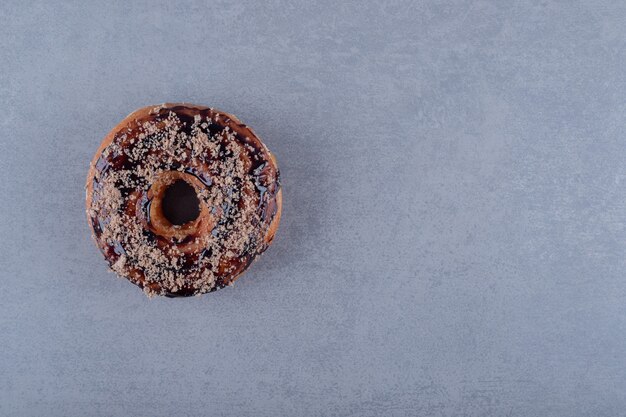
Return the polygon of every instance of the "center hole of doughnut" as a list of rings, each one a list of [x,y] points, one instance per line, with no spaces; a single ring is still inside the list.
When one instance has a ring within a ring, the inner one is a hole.
[[[177,180],[168,187],[165,191],[161,204],[164,217],[173,225],[182,225],[198,218],[200,212],[199,205],[199,201],[195,189],[184,180]]]

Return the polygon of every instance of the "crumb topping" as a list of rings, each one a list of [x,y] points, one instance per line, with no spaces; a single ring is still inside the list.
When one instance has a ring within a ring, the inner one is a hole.
[[[136,120],[117,134],[101,154],[95,165],[91,205],[88,210],[96,239],[113,271],[140,285],[148,296],[180,293],[186,295],[204,293],[231,283],[265,247],[263,237],[275,212],[268,213],[272,198],[266,190],[278,191],[278,172],[269,162],[269,153],[260,140],[236,133],[229,127],[227,117],[209,109],[204,110],[179,106],[171,108],[160,106],[152,109],[146,120]],[[151,189],[160,178],[173,172],[191,176],[203,211],[194,228],[171,225],[172,234],[163,233],[151,218],[150,205],[154,203]]]

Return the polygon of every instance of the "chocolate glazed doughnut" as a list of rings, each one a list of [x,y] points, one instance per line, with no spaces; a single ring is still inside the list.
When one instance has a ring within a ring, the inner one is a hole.
[[[203,106],[167,103],[162,105],[142,108],[129,115],[106,136],[92,160],[86,184],[86,199],[87,215],[96,243],[113,271],[142,288],[147,295],[188,296],[210,292],[231,284],[245,271],[257,255],[266,250],[274,237],[280,220],[282,201],[279,172],[275,158],[251,129],[230,114]],[[197,205],[180,220],[168,215],[168,196],[176,186],[191,195],[186,198]]]

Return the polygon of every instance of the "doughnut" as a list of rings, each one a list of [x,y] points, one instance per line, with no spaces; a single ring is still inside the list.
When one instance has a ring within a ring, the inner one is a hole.
[[[170,297],[200,295],[231,285],[272,242],[280,222],[282,202],[279,170],[274,156],[251,129],[234,116],[213,108],[183,103],[166,103],[136,110],[119,123],[103,140],[91,162],[86,184],[86,213],[94,240],[112,270],[139,287],[150,297],[158,295]]]

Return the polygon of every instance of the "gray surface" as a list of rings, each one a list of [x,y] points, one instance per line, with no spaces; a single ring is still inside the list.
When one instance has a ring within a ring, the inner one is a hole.
[[[622,1],[443,2],[375,1],[359,4],[338,2],[231,2],[103,2],[89,6],[4,0],[0,5],[0,291],[0,415],[5,416],[516,416],[626,416],[626,137],[626,3]],[[90,239],[83,208],[83,184],[89,161],[104,134],[134,108],[167,100],[213,105],[236,114],[253,127],[280,159],[285,189],[284,219],[274,245],[234,287],[202,298],[147,300],[137,288],[111,275]]]

